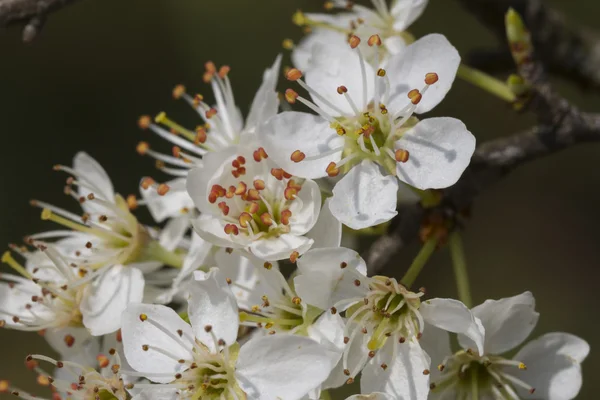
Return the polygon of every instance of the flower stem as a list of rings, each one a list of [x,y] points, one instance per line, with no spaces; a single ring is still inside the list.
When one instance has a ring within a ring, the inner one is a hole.
[[[331,400],[331,396],[328,390],[324,390],[321,392],[320,399],[321,400]]]
[[[182,268],[183,264],[184,257],[174,252],[168,250],[161,246],[159,242],[154,240],[150,242],[147,246],[146,253],[149,259],[159,261],[171,267],[176,268]]]
[[[460,234],[460,232],[456,231],[449,236],[449,245],[458,292],[458,297],[467,307],[472,308],[472,301],[469,280],[462,241]]]
[[[506,101],[511,103],[515,101],[516,97],[507,84],[481,71],[467,66],[461,63],[458,69],[457,76],[466,81]]]
[[[438,239],[436,237],[432,237],[426,241],[421,249],[413,261],[407,272],[401,280],[401,283],[407,287],[410,287],[414,282],[420,273],[422,269],[433,253],[438,243]]]
[[[479,395],[478,376],[478,372],[477,368],[471,368],[471,399],[479,399]]]

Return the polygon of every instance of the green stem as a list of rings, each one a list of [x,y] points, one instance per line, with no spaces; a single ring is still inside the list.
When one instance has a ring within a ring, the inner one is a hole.
[[[146,250],[146,254],[150,260],[160,261],[165,264],[171,267],[176,268],[182,268],[184,259],[184,257],[174,252],[166,250],[164,247],[162,247],[158,241],[151,241],[147,246]]]
[[[414,282],[420,273],[422,269],[433,253],[438,243],[438,239],[435,237],[431,237],[433,238],[428,239],[423,246],[413,261],[407,272],[401,280],[401,283],[407,287],[410,287]]]
[[[516,101],[516,96],[508,86],[507,84],[483,72],[467,66],[461,63],[458,69],[457,76],[466,81],[510,103]]]
[[[475,368],[471,368],[471,399],[479,399],[479,395],[478,376],[478,372],[477,368],[473,367]]]
[[[320,400],[331,400],[331,396],[328,390],[323,390],[321,393]]]
[[[467,307],[472,308],[472,301],[469,280],[462,241],[460,234],[460,232],[456,231],[449,236],[449,245],[458,292],[458,297]]]

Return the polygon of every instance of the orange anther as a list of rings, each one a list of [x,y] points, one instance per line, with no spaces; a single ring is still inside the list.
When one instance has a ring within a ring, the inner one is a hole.
[[[287,225],[289,224],[289,219],[291,218],[292,214],[292,212],[288,209],[283,209],[285,210],[281,211],[281,217],[280,219],[282,224]]]
[[[382,77],[386,76],[386,70],[382,68],[379,68],[377,72],[377,76]]]
[[[106,355],[99,354],[96,358],[97,358],[98,364],[101,367],[99,368],[104,368],[108,367],[109,363],[110,363],[108,357],[104,356]]]
[[[412,104],[418,104],[421,100],[422,96],[419,90],[417,89],[412,89],[412,90],[408,92],[408,98],[411,100]]]
[[[297,260],[299,256],[299,255],[298,251],[293,251],[290,255],[290,261],[293,263],[295,263]]]
[[[220,68],[218,74],[220,78],[224,78],[227,76],[231,69],[229,66],[225,65]]]
[[[252,215],[246,212],[242,212],[238,218],[240,226],[244,228],[247,228],[249,223],[253,220]]]
[[[348,90],[347,87],[343,86],[339,86],[337,89],[338,94],[343,95],[341,94],[347,93]]]
[[[288,200],[294,200],[298,192],[298,190],[292,187],[287,187],[284,191],[284,197]]]
[[[237,157],[238,162],[242,165],[243,165],[247,162],[246,161],[245,157],[244,157],[240,155],[240,156]]]
[[[208,120],[217,114],[217,110],[214,108],[212,108],[205,112],[205,115]]]
[[[158,186],[157,191],[158,195],[163,196],[170,190],[170,188],[167,184],[163,183]]]
[[[288,88],[285,92],[285,98],[288,103],[293,104],[295,103],[297,98],[298,98],[298,93],[292,89]]]
[[[249,213],[254,214],[258,212],[260,207],[258,203],[254,202],[251,202],[248,208]]]
[[[239,182],[235,191],[236,196],[237,195],[241,195],[245,194],[247,190],[247,186],[245,182]]]
[[[227,216],[229,212],[229,208],[226,203],[227,202],[223,201],[219,203],[218,202],[218,206],[221,211],[223,214],[223,215]]]
[[[253,152],[253,157],[256,162],[260,162],[263,159],[269,158],[266,152],[263,147],[259,147],[258,149]]]
[[[334,177],[338,175],[340,171],[339,169],[334,162],[330,162],[326,169],[328,176],[333,177]]]
[[[371,46],[381,46],[382,42],[380,37],[378,37],[380,36],[376,34],[371,36],[370,36],[368,40],[368,45]]]
[[[271,175],[275,177],[276,179],[281,180],[283,179],[283,169],[279,168],[272,168],[271,171]]]
[[[75,337],[69,334],[66,334],[63,339],[65,344],[67,347],[71,347],[74,345],[75,341]]]
[[[153,178],[149,177],[144,177],[141,182],[141,186],[143,189],[147,189],[151,186],[155,184],[155,182]]]
[[[267,212],[264,213],[260,215],[260,217],[261,221],[266,225],[269,226],[273,224],[273,220],[271,215]]]
[[[292,188],[296,189],[298,192],[302,189],[302,185],[297,183],[296,182],[295,180],[291,179],[290,179],[287,184],[286,186]]]
[[[427,73],[425,76],[425,82],[427,85],[431,85],[437,82],[439,78],[438,77],[437,73]]]
[[[179,99],[185,93],[185,89],[186,90],[184,85],[178,84],[180,85],[175,86],[172,93],[174,99]]]
[[[287,71],[286,76],[287,79],[291,81],[295,81],[301,78],[302,78],[303,75],[301,71],[296,68],[291,68],[291,69]]]
[[[207,139],[207,135],[206,131],[202,126],[201,128],[200,126],[196,128],[196,136],[194,140],[194,144],[199,145],[197,144],[204,143],[205,143]]]
[[[251,201],[256,201],[260,200],[260,195],[257,189],[251,189],[247,191],[247,196],[246,200]]]
[[[142,115],[138,120],[138,126],[142,129],[147,129],[150,127],[151,123],[151,117],[147,115]]]
[[[361,40],[358,36],[354,35],[351,35],[348,41],[349,41],[350,47],[354,49],[355,48],[360,44]]]
[[[145,155],[146,153],[150,148],[149,144],[146,142],[142,141],[141,143],[140,141],[136,147],[136,149],[137,153],[141,155]]]
[[[290,158],[292,161],[297,163],[302,161],[307,156],[303,152],[299,150],[295,150],[291,155]]]
[[[211,61],[207,61],[205,64],[205,68],[207,73],[209,73],[213,74],[217,72],[215,64]]]
[[[266,185],[264,181],[265,180],[258,179],[256,180],[254,180],[253,185],[256,190],[260,191],[265,189]]]
[[[395,151],[395,158],[397,162],[399,162],[404,163],[408,161],[409,157],[409,153],[407,150],[399,149]]]
[[[239,230],[237,226],[233,224],[226,224],[224,228],[224,232],[229,235],[231,234],[236,235],[240,234],[239,233]]]
[[[128,195],[126,200],[128,207],[130,210],[134,210],[138,207],[138,203],[136,197],[133,195]]]

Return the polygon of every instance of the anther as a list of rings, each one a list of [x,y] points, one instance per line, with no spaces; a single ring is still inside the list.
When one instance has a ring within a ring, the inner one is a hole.
[[[382,363],[380,366],[384,371],[388,368],[387,364],[386,363]]]
[[[360,280],[356,279],[354,281],[354,285],[358,287],[358,286],[362,285],[361,284]]]
[[[337,308],[335,307],[331,307],[330,310],[331,314],[334,314],[334,316],[337,312]]]
[[[205,332],[210,333],[212,330],[212,326],[210,325],[206,325],[204,328]]]
[[[381,77],[385,77],[386,75],[386,70],[382,68],[379,68],[377,72],[377,76]]]
[[[301,298],[297,296],[293,297],[291,301],[292,301],[292,303],[296,305],[300,305],[301,303]]]
[[[291,104],[295,104],[296,100],[298,97],[298,93],[292,89],[287,88],[285,92],[285,98],[287,102]]]
[[[291,155],[290,157],[291,161],[295,162],[296,163],[301,162],[307,156],[303,152],[299,150],[295,150]]]
[[[207,110],[205,114],[206,118],[209,119],[213,117],[217,114],[217,110],[214,108],[210,108],[212,109]]]
[[[412,90],[408,92],[408,97],[411,101],[411,103],[415,105],[419,103],[421,101],[422,97],[422,96],[419,90],[417,89],[412,89]]]
[[[410,155],[408,151],[403,149],[397,149],[395,152],[395,160],[398,162],[404,163],[408,161]]]
[[[370,36],[368,40],[368,45],[371,46],[381,46],[382,42],[380,37],[378,37],[380,36],[376,34],[371,36]]]
[[[282,47],[287,50],[292,50],[294,47],[294,43],[291,39],[287,38],[288,39],[284,39],[282,43]]]
[[[376,355],[375,351],[370,351],[369,350],[368,357],[371,358],[375,357],[375,353]]]
[[[344,369],[343,372],[346,376],[349,376],[350,375],[350,371],[348,369]]]
[[[326,169],[328,176],[333,177],[337,176],[338,175],[340,171],[339,169],[334,162],[330,162]]]
[[[63,340],[67,347],[71,347],[74,345],[75,341],[75,337],[74,337],[71,335],[68,334],[64,336]]]
[[[354,49],[355,48],[360,44],[361,40],[358,36],[354,35],[351,35],[348,41],[351,47],[352,48]]]
[[[427,85],[431,85],[437,82],[438,80],[439,79],[437,74],[435,73],[427,73],[425,76],[425,82]]]
[[[151,117],[147,115],[142,115],[138,120],[138,124],[139,128],[144,130],[149,128],[151,124]]]
[[[180,84],[178,85],[176,85],[172,92],[172,94],[174,99],[179,99],[184,94],[186,90],[184,85]]]
[[[346,268],[348,264],[345,262],[341,262],[340,264],[340,268],[342,269]]]
[[[302,73],[299,69],[295,68],[291,68],[286,74],[286,79],[290,80],[291,81],[295,81],[301,78],[302,78],[303,74]]]
[[[350,338],[348,337],[344,337],[343,340],[344,344],[347,344],[349,342]]]
[[[298,251],[293,251],[290,255],[289,260],[290,258],[290,262],[295,263],[297,260],[299,256],[299,255]]]
[[[341,95],[345,93],[347,93],[348,89],[344,86],[339,86],[337,89],[337,93]]]
[[[144,322],[144,320],[145,322],[148,318],[146,314],[140,314],[139,317],[140,321]]]
[[[268,270],[271,270],[273,266],[272,263],[268,262],[265,262],[263,265],[264,268]]]
[[[428,375],[430,374],[430,370],[428,369],[424,369],[423,371],[423,375]]]

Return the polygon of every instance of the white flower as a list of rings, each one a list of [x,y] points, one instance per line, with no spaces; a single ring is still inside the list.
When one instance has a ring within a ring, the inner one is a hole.
[[[343,223],[354,229],[360,229],[384,222],[396,215],[396,194],[399,180],[420,189],[445,188],[455,183],[468,165],[475,146],[475,139],[462,122],[452,118],[431,118],[420,121],[412,114],[427,112],[437,105],[451,88],[460,60],[457,50],[442,35],[433,34],[424,37],[409,46],[402,54],[391,58],[386,68],[375,71],[364,59],[357,45],[360,39],[356,37],[349,39],[354,49],[320,57],[319,65],[312,66],[306,73],[306,84],[301,78],[303,73],[294,68],[287,73],[288,80],[296,81],[311,94],[312,101],[303,98],[289,88],[286,93],[289,102],[300,101],[320,115],[314,115],[300,112],[285,112],[273,117],[258,131],[259,139],[275,162],[288,172],[300,177],[312,179],[346,174],[335,186],[330,207],[332,213]],[[378,36],[372,36],[368,42],[374,46],[381,42]]]
[[[426,399],[429,389],[429,357],[418,343],[420,338],[427,335],[426,326],[433,325],[448,331],[462,333],[473,339],[479,349],[483,348],[483,337],[477,326],[476,320],[461,302],[451,299],[435,299],[421,301],[422,293],[411,292],[392,278],[377,276],[369,278],[365,276],[366,270],[364,260],[353,250],[339,248],[310,250],[297,262],[300,273],[294,280],[296,292],[307,303],[322,309],[331,309],[332,313],[343,312],[345,320],[343,356],[337,367],[337,378],[330,378],[340,384],[353,382],[356,375],[362,371],[361,392],[384,392],[399,399]]]
[[[367,60],[372,63],[378,57],[384,60],[391,55],[399,54],[413,39],[411,35],[405,31],[423,12],[429,0],[393,0],[389,8],[384,0],[372,0],[374,10],[360,5],[355,5],[348,1],[337,0],[330,3],[332,7],[343,9],[347,11],[337,14],[330,14],[296,13],[294,20],[298,25],[311,27],[311,32],[293,49],[292,60],[297,68],[306,69],[315,55],[312,51],[315,46],[323,47],[328,53],[337,52],[344,44],[350,35],[365,37],[377,34],[382,38],[382,46],[376,50],[365,45],[361,48]]]
[[[130,398],[127,391],[132,385],[127,384],[120,373],[121,359],[116,350],[111,348],[108,355],[98,354],[94,358],[94,362],[82,364],[71,360],[57,360],[41,354],[35,354],[27,356],[26,361],[27,366],[38,374],[37,383],[43,386],[50,386],[58,392],[66,398],[77,400],[98,399],[104,399],[125,400]],[[2,392],[8,392],[22,399],[31,400],[40,398],[16,388],[12,387],[5,381],[0,381],[0,386],[3,387]],[[40,361],[49,363],[56,367],[54,377],[38,366]],[[52,399],[57,398],[53,395]]]
[[[243,249],[262,260],[271,261],[289,258],[294,259],[310,248],[314,241],[307,235],[315,225],[319,216],[321,205],[321,194],[318,186],[313,180],[294,177],[274,164],[262,147],[249,144],[244,148],[237,149],[233,148],[226,152],[208,154],[204,159],[204,165],[190,172],[187,182],[188,192],[203,215],[194,222],[195,231],[204,239],[218,246]]]
[[[396,400],[395,398],[385,393],[377,392],[369,394],[357,394],[346,398],[346,400]]]
[[[288,335],[269,336],[253,339],[240,347],[236,342],[238,330],[238,311],[235,298],[218,269],[214,268],[191,289],[188,311],[191,326],[186,323],[171,309],[163,306],[139,304],[130,306],[123,315],[123,325],[122,332],[125,354],[129,363],[140,375],[164,385],[149,386],[145,398],[154,399],[163,398],[160,393],[151,389],[170,388],[179,392],[178,398],[229,399],[274,399],[278,398],[299,399],[324,380],[331,367],[329,360],[323,353],[320,345],[311,339]],[[145,386],[136,384],[137,389]]]
[[[511,359],[501,355],[516,348],[524,342],[536,326],[539,316],[535,309],[535,300],[529,291],[517,296],[495,300],[488,300],[472,309],[472,313],[481,323],[480,329],[484,337],[484,349],[478,352],[471,340],[461,335],[457,336],[462,350],[453,354],[450,348],[449,337],[445,332],[432,328],[430,336],[423,335],[422,344],[432,357],[432,361],[439,366],[437,371],[432,371],[430,399],[462,398],[473,399],[476,392],[480,399],[523,399],[568,400],[575,398],[581,388],[582,380],[580,363],[585,359],[589,352],[589,345],[582,339],[567,333],[552,333],[546,334],[524,345]]]

